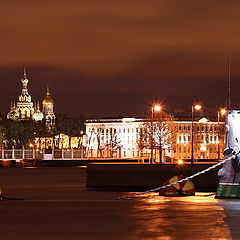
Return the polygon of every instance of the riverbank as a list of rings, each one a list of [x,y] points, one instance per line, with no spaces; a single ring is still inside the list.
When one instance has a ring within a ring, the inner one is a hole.
[[[87,174],[86,185],[87,189],[92,190],[124,191],[142,191],[158,187],[164,185],[167,180],[176,175],[190,176],[214,165],[215,164],[211,164],[196,163],[194,164],[186,164],[182,165],[172,164],[89,164],[87,168]],[[218,180],[217,174],[218,170],[222,167],[218,167],[210,171],[193,179],[192,180],[195,186],[197,191],[211,191],[215,192],[217,188],[219,179]]]

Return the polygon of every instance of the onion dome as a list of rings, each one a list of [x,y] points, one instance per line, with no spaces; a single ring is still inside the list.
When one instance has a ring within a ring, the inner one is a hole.
[[[42,105],[47,104],[54,104],[54,102],[50,94],[49,87],[47,87],[47,91],[46,96],[42,103],[44,104]]]
[[[11,109],[9,113],[7,114],[7,118],[16,121],[14,120],[18,120],[20,118],[20,114],[18,110],[15,105],[15,103],[12,105],[11,103]]]
[[[37,108],[32,117],[33,120],[37,121],[41,121],[42,120],[44,116],[42,112],[40,111],[39,102],[38,103]]]

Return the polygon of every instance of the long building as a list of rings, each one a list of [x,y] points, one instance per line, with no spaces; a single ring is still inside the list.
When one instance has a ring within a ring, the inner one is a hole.
[[[151,153],[151,149],[148,148],[140,149],[139,143],[140,137],[140,133],[144,123],[145,119],[125,118],[120,119],[103,119],[87,120],[86,125],[86,135],[85,144],[88,157],[105,158],[109,157],[122,158],[137,158],[141,157],[145,158],[150,158]],[[193,122],[193,132],[194,138],[193,145],[194,159],[218,159],[223,157],[222,154],[224,147],[224,122],[218,122],[210,121],[206,118],[202,118]],[[175,139],[172,144],[164,145],[163,150],[163,161],[173,161],[177,159],[191,159],[192,155],[192,121],[177,120],[175,122],[176,130]],[[159,153],[156,147],[153,152],[155,161],[159,162]]]

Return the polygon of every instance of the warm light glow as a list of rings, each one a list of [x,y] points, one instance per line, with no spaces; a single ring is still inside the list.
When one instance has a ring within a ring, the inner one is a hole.
[[[178,165],[182,165],[184,163],[182,159],[179,159],[177,163]]]
[[[227,111],[226,109],[220,109],[220,111],[221,115],[225,115]]]
[[[155,105],[153,108],[153,110],[157,112],[160,111],[161,111],[161,106],[159,105]]]
[[[201,146],[200,149],[200,151],[206,151],[207,150],[206,146]]]
[[[201,105],[197,104],[194,106],[195,110],[200,110],[201,109]]]
[[[32,142],[31,144],[30,142],[29,147],[31,147],[32,149],[33,145]]]

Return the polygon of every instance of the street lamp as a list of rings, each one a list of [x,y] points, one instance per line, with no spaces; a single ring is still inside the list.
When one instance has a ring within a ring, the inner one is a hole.
[[[151,163],[153,163],[153,140],[154,136],[153,127],[154,114],[155,112],[159,112],[163,109],[162,108],[160,104],[154,104],[153,106],[152,104],[151,111],[151,136],[152,134],[151,139],[151,153],[150,160],[151,158]]]
[[[194,122],[193,124],[194,118],[194,111],[198,111],[201,110],[202,107],[201,106],[199,103],[196,102],[198,102],[197,97],[194,96],[192,99],[192,103],[191,112],[192,110],[191,114],[192,112],[191,117],[192,122],[191,129],[191,139],[192,137],[191,146],[191,162],[193,165],[194,161]]]
[[[154,112],[158,112],[162,110],[162,107],[158,104],[156,104],[152,106],[151,110],[152,116],[152,120],[154,116]]]
[[[218,160],[220,160],[220,117],[225,115],[227,112],[226,108],[219,108],[217,113],[218,121],[218,132],[217,130],[218,134]]]

